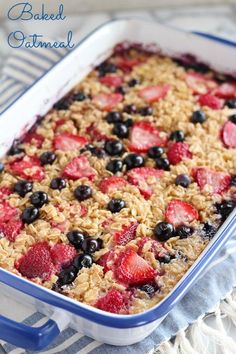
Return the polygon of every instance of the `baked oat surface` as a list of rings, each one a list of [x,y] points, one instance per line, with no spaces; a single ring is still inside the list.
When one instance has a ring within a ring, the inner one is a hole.
[[[236,205],[236,81],[213,72],[203,65],[192,62],[182,62],[155,54],[146,53],[135,49],[124,51],[115,51],[112,57],[95,69],[63,99],[18,143],[14,143],[8,155],[0,165],[0,266],[12,272],[72,298],[110,312],[128,314],[141,312],[155,305],[168,294],[202,252],[219,227]]]

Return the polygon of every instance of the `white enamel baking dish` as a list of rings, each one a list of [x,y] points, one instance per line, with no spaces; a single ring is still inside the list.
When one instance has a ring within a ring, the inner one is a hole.
[[[231,74],[236,72],[236,48],[233,43],[210,36],[189,33],[171,28],[155,22],[132,19],[124,19],[106,23],[80,42],[78,46],[31,87],[6,110],[0,117],[0,155],[4,155],[11,145],[14,139],[19,138],[26,129],[31,127],[38,117],[44,115],[56,101],[66,94],[73,86],[84,78],[90,71],[92,67],[107,58],[116,44],[127,40],[131,42],[139,42],[146,45],[151,43],[156,45],[163,53],[174,56],[190,53],[202,62],[207,63],[218,71]],[[216,253],[236,230],[236,211],[234,211],[222,226],[198,259],[169,295],[160,303],[153,308],[143,313],[129,316],[110,314],[80,303],[14,275],[0,268],[0,293],[30,306],[48,316],[49,320],[45,325],[39,328],[32,328],[0,315],[0,338],[17,346],[36,351],[44,348],[55,339],[63,329],[69,326],[101,342],[120,346],[129,345],[140,341],[150,334],[157,327],[172,308],[184,295],[203,271]]]

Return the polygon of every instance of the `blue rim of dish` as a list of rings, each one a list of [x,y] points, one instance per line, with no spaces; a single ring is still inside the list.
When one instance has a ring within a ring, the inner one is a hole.
[[[208,250],[201,255],[199,259],[170,294],[160,303],[154,307],[142,313],[133,315],[117,315],[101,311],[93,307],[87,306],[79,302],[73,301],[65,296],[58,294],[8,272],[0,268],[0,282],[5,284],[50,305],[57,307],[82,317],[90,321],[106,326],[117,328],[130,328],[139,327],[162,318],[166,315],[185,294],[193,284],[203,270],[219,250],[231,236],[236,229],[236,211],[232,217],[229,217],[221,227],[214,239]],[[2,112],[2,114],[5,112],[13,105],[28,91],[72,52],[70,51],[50,69],[48,70],[23,93],[11,103],[9,107]],[[210,35],[202,33],[193,33],[193,35],[205,37],[211,41],[217,41],[236,48],[236,44],[230,41]],[[77,48],[88,38],[100,29],[113,22],[118,22],[124,20],[125,19],[113,19],[99,26],[95,29],[78,43],[73,50]],[[182,30],[173,28],[181,32],[187,32]],[[166,26],[172,28],[172,26]]]

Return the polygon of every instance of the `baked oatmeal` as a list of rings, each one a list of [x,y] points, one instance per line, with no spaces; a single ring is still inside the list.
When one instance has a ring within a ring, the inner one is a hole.
[[[96,68],[65,97],[56,104],[20,141],[16,141],[0,165],[0,266],[18,275],[79,301],[109,312],[124,314],[134,314],[151,308],[167,295],[199,256],[236,204],[236,81],[212,71],[204,65],[187,56],[184,60],[172,59],[156,53],[148,53],[134,48],[124,49],[117,47],[112,56]]]

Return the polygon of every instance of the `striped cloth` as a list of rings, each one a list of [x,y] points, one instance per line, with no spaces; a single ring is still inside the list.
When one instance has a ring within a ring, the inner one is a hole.
[[[183,299],[170,313],[159,327],[147,338],[140,343],[127,347],[116,347],[99,343],[86,336],[81,335],[74,330],[69,328],[63,331],[56,341],[42,353],[49,354],[55,353],[80,354],[120,354],[137,353],[142,354],[151,352],[162,342],[171,338],[181,329],[185,329],[199,317],[209,312],[216,303],[226,295],[236,284],[236,236],[229,241],[227,245],[215,259],[211,264],[198,282],[188,293]],[[66,54],[66,51],[46,50],[26,50],[22,49],[15,52],[14,56],[10,57],[3,71],[3,76],[0,82],[0,110],[3,111],[13,100],[36,80],[41,75]],[[20,311],[20,320],[26,324],[33,326],[39,326],[45,319],[43,315],[39,313],[31,313],[27,308],[19,310],[16,304],[9,304],[10,299],[5,301],[1,298],[0,309],[8,304],[7,308],[14,318],[14,313]],[[0,353],[18,354],[22,353],[32,353],[0,341]]]

